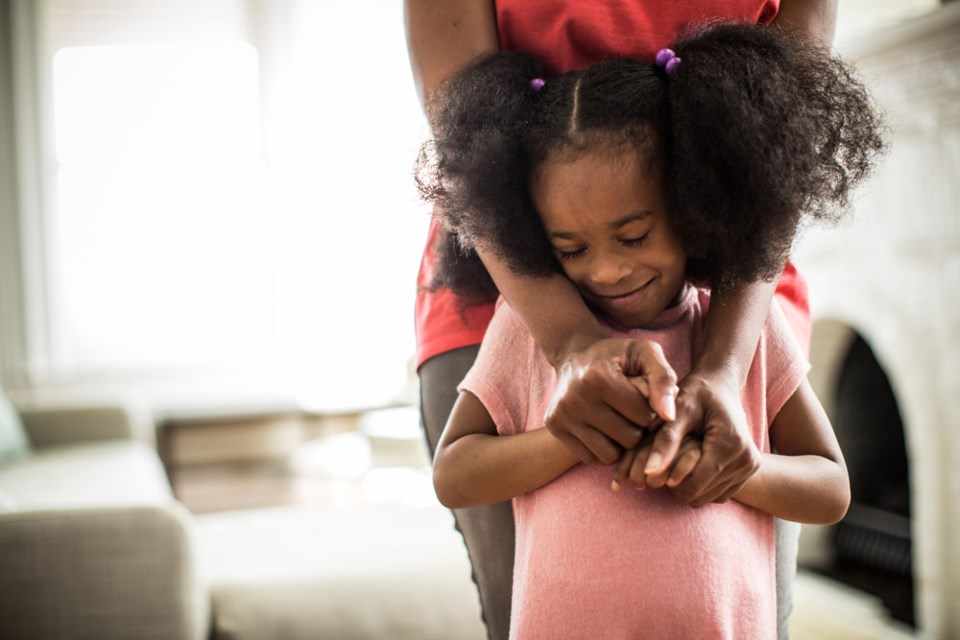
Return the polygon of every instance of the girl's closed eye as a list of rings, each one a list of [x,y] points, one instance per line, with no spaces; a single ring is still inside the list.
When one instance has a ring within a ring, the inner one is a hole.
[[[586,248],[570,249],[561,249],[555,247],[555,250],[559,259],[562,260],[570,260],[582,256],[586,252]]]
[[[621,240],[622,244],[632,247],[640,246],[647,240],[650,235],[650,231],[648,231],[642,235],[638,237]]]

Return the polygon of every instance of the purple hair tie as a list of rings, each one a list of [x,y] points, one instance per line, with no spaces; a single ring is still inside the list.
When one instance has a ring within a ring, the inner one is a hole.
[[[537,77],[531,80],[530,83],[531,88],[535,91],[538,91],[542,89],[546,83],[545,79]]]
[[[674,51],[668,48],[663,48],[656,53],[655,60],[655,64],[660,68],[664,69],[665,73],[668,75],[672,74],[676,67],[681,63],[682,59],[676,55]]]

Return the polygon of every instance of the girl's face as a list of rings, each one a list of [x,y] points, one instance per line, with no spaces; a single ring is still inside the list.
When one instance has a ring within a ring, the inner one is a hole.
[[[531,186],[531,194],[553,247],[566,275],[577,285],[586,301],[613,324],[622,328],[636,328],[646,326],[663,310],[676,303],[684,285],[686,257],[678,238],[669,223],[663,190],[645,155],[632,146],[595,145],[570,160],[563,151],[551,155],[535,170]]]

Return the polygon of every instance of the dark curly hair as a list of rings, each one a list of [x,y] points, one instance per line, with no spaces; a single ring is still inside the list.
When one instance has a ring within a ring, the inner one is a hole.
[[[574,152],[595,144],[635,143],[662,170],[671,221],[688,255],[687,276],[723,288],[779,275],[801,222],[834,219],[844,211],[852,188],[869,173],[875,157],[884,147],[881,119],[863,86],[843,62],[775,27],[716,23],[697,30],[672,47],[682,61],[668,77],[650,61],[626,60],[604,62],[552,78],[537,92],[530,83],[543,72],[536,60],[519,52],[487,55],[448,81],[430,113],[434,137],[423,146],[417,165],[417,180],[422,196],[433,204],[445,231],[438,252],[440,266],[434,286],[449,286],[467,302],[491,299],[497,292],[472,247],[486,246],[517,273],[539,276],[561,271],[528,191],[532,172],[553,150]]]

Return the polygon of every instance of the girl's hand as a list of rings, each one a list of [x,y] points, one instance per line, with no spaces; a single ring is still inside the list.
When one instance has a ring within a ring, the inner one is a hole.
[[[658,423],[659,419],[672,420],[676,414],[675,400],[678,392],[676,374],[667,362],[659,345],[648,341],[620,339],[604,339],[577,353],[558,368],[558,379],[545,418],[546,427],[581,460],[590,464],[615,464],[625,449],[632,449],[640,443],[644,429]],[[629,380],[627,376],[643,376],[645,391]]]

